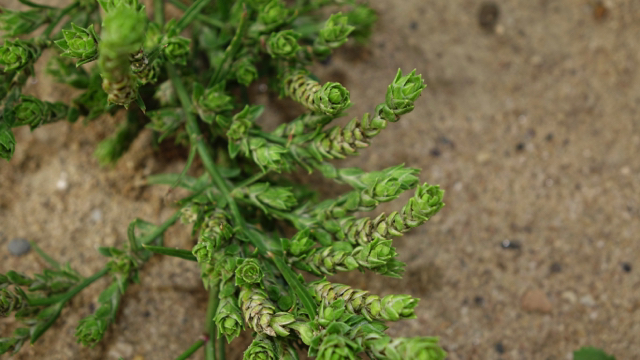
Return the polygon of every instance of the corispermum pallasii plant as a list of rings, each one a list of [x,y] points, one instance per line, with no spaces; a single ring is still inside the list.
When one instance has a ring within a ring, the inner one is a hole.
[[[383,322],[414,318],[418,299],[406,294],[381,296],[325,280],[306,282],[298,270],[320,277],[357,269],[395,278],[401,277],[405,264],[398,260],[392,239],[426,222],[444,206],[440,187],[418,181],[419,170],[401,165],[377,171],[335,167],[329,160],[357,155],[379,132],[411,111],[426,85],[415,70],[405,74],[399,69],[382,102],[369,114],[354,118],[345,126],[325,127],[350,107],[350,93],[341,83],[322,82],[308,70],[313,61],[322,61],[351,37],[361,42],[369,35],[376,16],[372,9],[349,0],[223,0],[167,1],[183,11],[182,17],[165,22],[164,0],[153,1],[153,19],[148,19],[146,9],[136,0],[76,0],[62,8],[21,0],[30,9],[23,11],[1,9],[0,26],[6,39],[0,50],[1,79],[0,157],[10,160],[17,145],[12,128],[28,126],[32,129],[57,121],[91,120],[127,109],[126,120],[97,147],[95,154],[101,164],[115,163],[145,126],[155,132],[154,142],[172,140],[189,148],[187,165],[181,173],[151,175],[146,182],[184,188],[191,194],[175,203],[176,213],[160,225],[137,219],[128,225],[128,243],[118,247],[100,247],[99,252],[109,259],[103,269],[88,278],[50,258],[34,245],[51,267],[32,277],[12,271],[0,275],[0,315],[13,315],[25,325],[0,339],[0,354],[17,352],[26,343],[34,344],[55,323],[68,301],[100,277],[109,276],[113,281],[99,296],[96,312],[80,321],[74,334],[81,345],[94,346],[117,320],[118,309],[129,285],[144,278],[143,265],[154,254],[179,257],[198,266],[209,298],[204,339],[199,340],[176,358],[184,360],[203,346],[206,359],[224,359],[224,348],[245,329],[253,332],[255,338],[244,354],[245,359],[298,359],[300,350],[320,359],[355,359],[364,354],[373,359],[402,359],[439,360],[446,356],[435,337],[390,338]],[[268,133],[256,124],[264,107],[249,103],[247,88],[259,78],[269,78],[270,89],[301,104],[308,112]],[[28,78],[34,75],[34,64],[47,49],[59,52],[47,64],[47,73],[57,81],[84,91],[69,103],[44,101],[21,92]],[[340,184],[346,184],[353,189],[335,199],[320,201],[301,184],[293,183],[285,174],[300,170],[317,173]],[[179,220],[192,227],[193,249],[163,247],[163,233]],[[401,210],[372,218],[356,216],[413,189],[416,193]],[[342,11],[323,20],[317,11],[326,5],[342,5]],[[197,155],[205,168],[201,176],[188,176],[187,171]],[[45,26],[41,35],[26,39],[14,39]]]

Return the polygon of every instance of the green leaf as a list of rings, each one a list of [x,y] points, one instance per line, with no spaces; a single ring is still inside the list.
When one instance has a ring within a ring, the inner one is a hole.
[[[288,266],[280,256],[273,254],[271,255],[276,265],[288,284],[299,298],[310,317],[311,318],[315,318],[317,314],[317,305],[312,296],[305,285],[302,284],[299,279],[297,274]]]
[[[162,246],[144,245],[143,246],[145,249],[158,254],[176,257],[191,261],[197,261],[196,257],[192,253],[191,251],[183,249],[164,247]]]
[[[579,350],[573,352],[573,360],[616,360],[615,357],[606,353],[602,350],[597,348],[589,347],[584,347]]]

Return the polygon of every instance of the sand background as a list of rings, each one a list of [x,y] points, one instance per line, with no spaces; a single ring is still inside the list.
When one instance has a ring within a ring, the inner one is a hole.
[[[602,347],[620,360],[640,358],[640,236],[640,121],[639,40],[640,30],[640,2],[633,0],[588,1],[511,0],[495,1],[500,14],[494,26],[480,27],[480,2],[467,0],[406,1],[372,0],[380,18],[368,48],[350,46],[337,52],[330,64],[315,69],[322,80],[340,80],[352,92],[352,116],[374,110],[399,67],[407,72],[415,68],[425,76],[428,86],[413,112],[380,133],[369,150],[338,164],[376,170],[401,163],[422,169],[421,180],[444,187],[446,207],[425,225],[395,241],[401,260],[408,262],[405,279],[397,280],[364,274],[345,274],[331,278],[383,295],[407,292],[421,299],[416,319],[390,325],[391,336],[438,335],[452,359],[570,360],[572,351],[586,345]],[[30,132],[26,129],[17,130],[18,145],[13,161],[0,163],[0,273],[12,269],[32,274],[45,266],[33,251],[19,259],[8,254],[7,243],[15,236],[34,240],[53,257],[89,276],[106,262],[94,249],[125,242],[127,224],[135,217],[158,223],[171,216],[166,187],[144,187],[145,175],[182,169],[184,155],[161,156],[148,149],[149,133],[143,133],[114,169],[101,169],[92,155],[97,142],[107,136],[122,118],[122,112],[114,118],[102,118],[88,125],[59,123]],[[203,327],[206,299],[195,265],[177,259],[154,257],[141,272],[142,283],[129,287],[117,321],[101,344],[88,350],[75,343],[73,333],[78,321],[91,312],[107,280],[100,281],[73,299],[55,326],[32,347],[26,346],[14,359],[173,359],[197,339]],[[47,100],[60,100],[70,95],[66,87],[50,84],[39,65],[37,82],[26,86],[29,92]],[[179,225],[168,231],[165,244],[186,248],[191,246],[186,227]],[[303,177],[328,197],[344,190],[316,177]],[[250,340],[248,333],[228,347],[228,359],[238,359]],[[272,105],[264,120],[270,127],[289,111]],[[412,194],[377,209],[388,212],[399,209]],[[7,336],[16,324],[5,318],[0,323],[0,335]],[[519,249],[501,247],[504,240],[519,243]],[[16,1],[0,0],[14,10]],[[269,102],[262,94],[256,101]]]

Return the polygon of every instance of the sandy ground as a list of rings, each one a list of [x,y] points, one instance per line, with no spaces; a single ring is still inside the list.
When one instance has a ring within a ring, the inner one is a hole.
[[[413,113],[387,128],[362,155],[339,164],[375,170],[402,163],[423,169],[421,180],[443,186],[447,206],[428,224],[395,241],[402,260],[408,263],[405,279],[395,280],[353,273],[331,278],[381,294],[408,293],[421,298],[417,319],[391,325],[392,336],[438,335],[452,359],[570,360],[572,351],[586,345],[602,347],[620,359],[640,359],[640,263],[640,175],[639,64],[640,2],[633,0],[587,1],[512,0],[496,1],[499,13],[495,26],[479,26],[480,2],[467,0],[405,1],[371,0],[381,19],[369,47],[340,50],[328,66],[316,68],[322,80],[340,80],[351,90],[354,116],[371,110],[384,99],[384,93],[398,68],[424,73],[428,84]],[[87,126],[60,123],[34,131],[19,131],[15,159],[0,165],[0,273],[13,269],[33,274],[44,266],[34,252],[19,258],[8,255],[7,241],[18,236],[32,239],[57,259],[67,262],[87,276],[105,264],[94,248],[126,241],[126,226],[135,216],[158,223],[171,215],[165,188],[143,186],[144,175],[181,169],[184,158],[164,159],[147,151],[148,134],[143,135],[114,169],[101,169],[91,155],[97,141],[105,137],[119,120],[103,118]],[[54,327],[34,346],[23,349],[14,359],[172,359],[200,336],[207,301],[195,267],[181,260],[156,257],[143,269],[141,284],[130,287],[117,321],[101,344],[90,350],[75,344],[73,334],[79,319],[89,314],[105,282],[99,282],[73,300]],[[65,90],[48,84],[40,69],[37,84],[29,84],[28,90],[48,100],[58,99]],[[167,232],[166,245],[189,247],[187,229],[180,225]],[[246,335],[228,347],[228,359],[239,359],[250,338]],[[398,210],[411,194],[379,208],[380,212]],[[327,181],[310,178],[328,196],[336,193]],[[0,322],[0,334],[7,336],[14,324],[6,319]],[[283,111],[272,106],[266,120],[277,118]],[[505,239],[520,246],[505,249],[501,245]]]

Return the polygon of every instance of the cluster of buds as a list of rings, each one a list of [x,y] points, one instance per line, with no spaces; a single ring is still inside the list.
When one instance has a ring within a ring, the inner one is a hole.
[[[243,287],[239,295],[240,299],[241,307],[246,323],[255,331],[260,334],[265,334],[271,336],[287,336],[290,332],[288,326],[296,321],[293,314],[286,312],[277,312],[276,307],[268,298],[267,294],[262,290],[255,286]]]
[[[341,46],[347,42],[349,34],[356,28],[348,24],[348,16],[338,13],[331,15],[331,16],[320,31],[319,36],[316,40],[313,48],[314,54],[320,58],[325,58],[331,54],[332,50]]]
[[[322,85],[308,76],[307,71],[299,70],[286,75],[284,79],[284,93],[303,105],[308,109],[316,113],[334,116],[334,117],[350,106],[350,95],[348,90],[338,83],[332,82],[328,82]]]
[[[360,122],[356,117],[343,128],[337,126],[319,134],[313,139],[307,149],[319,162],[326,158],[331,159],[336,158],[341,159],[349,155],[356,155],[358,149],[368,147],[370,139],[375,136],[391,122],[396,122],[403,115],[413,110],[415,101],[426,86],[423,81],[421,75],[416,75],[414,70],[404,77],[400,69],[393,82],[388,88],[385,102],[377,106],[373,117],[366,113]],[[300,91],[304,88],[297,85],[296,89]],[[296,100],[298,96],[293,92],[292,97]],[[285,84],[294,85],[285,81]]]
[[[382,298],[377,295],[371,295],[366,291],[354,289],[347,285],[332,283],[325,280],[321,280],[310,284],[309,287],[316,300],[326,306],[329,306],[339,299],[344,301],[345,308],[349,313],[363,316],[369,320],[392,321],[415,318],[414,309],[418,303],[418,299],[414,298],[409,295],[388,295]]]
[[[63,50],[61,56],[79,59],[76,66],[79,66],[95,60],[98,58],[98,48],[99,38],[94,29],[93,25],[91,25],[86,29],[71,23],[72,29],[70,30],[63,29],[62,31],[64,38],[60,40],[55,41],[55,44]]]
[[[4,72],[15,71],[19,71],[27,67],[31,68],[41,53],[39,48],[29,41],[17,40],[13,41],[5,40],[4,45],[0,46],[0,63],[4,68]]]

